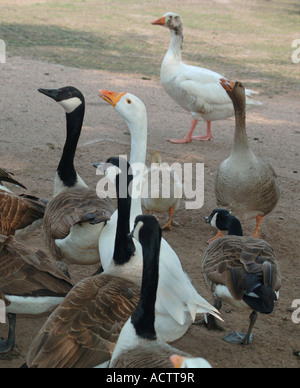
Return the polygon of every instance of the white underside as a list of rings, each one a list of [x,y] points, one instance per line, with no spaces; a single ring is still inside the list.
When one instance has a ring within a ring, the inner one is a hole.
[[[11,303],[6,309],[6,313],[21,314],[27,314],[36,315],[51,311],[54,308],[60,304],[64,299],[64,297],[49,297],[51,296],[43,297],[26,297],[9,295],[5,295],[5,298]]]
[[[84,264],[88,265],[99,264],[100,260],[98,246],[99,237],[105,225],[104,222],[94,225],[87,222],[82,224],[78,224],[72,227],[68,236],[64,239],[59,239],[55,240],[56,245],[60,248],[62,252],[64,257],[64,261],[70,264]]]
[[[225,285],[216,285],[216,290],[215,288],[214,294],[218,299],[235,307],[243,309],[252,309],[242,300],[238,300],[234,299],[228,289]],[[259,297],[254,293],[250,293],[247,295],[255,298]],[[274,292],[279,300],[279,291]]]

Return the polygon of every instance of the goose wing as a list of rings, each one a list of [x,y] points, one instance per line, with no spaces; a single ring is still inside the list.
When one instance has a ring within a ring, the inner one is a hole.
[[[140,288],[130,282],[105,274],[84,279],[74,287],[62,303],[49,318],[33,342],[27,357],[27,366],[34,368],[77,368],[94,367],[110,359],[121,329],[133,312],[139,302]]]

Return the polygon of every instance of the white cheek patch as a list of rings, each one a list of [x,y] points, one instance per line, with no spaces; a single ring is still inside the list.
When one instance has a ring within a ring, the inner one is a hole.
[[[139,221],[134,230],[133,236],[138,242],[139,240],[139,233],[141,228],[143,227],[144,223],[141,221]]]
[[[57,102],[65,109],[66,113],[71,113],[82,104],[82,101],[77,97],[73,97],[73,98]]]
[[[212,219],[210,223],[212,227],[216,228],[217,229],[218,229],[216,224],[216,220],[218,215],[218,213],[215,213],[215,214]]]

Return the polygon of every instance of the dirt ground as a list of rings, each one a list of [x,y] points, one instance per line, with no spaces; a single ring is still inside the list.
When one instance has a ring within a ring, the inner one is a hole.
[[[216,205],[214,194],[214,174],[219,163],[229,155],[233,141],[234,119],[212,123],[214,141],[179,145],[173,145],[164,140],[169,137],[184,136],[192,121],[190,115],[177,106],[165,93],[158,80],[145,80],[131,76],[113,74],[96,71],[75,69],[13,57],[8,59],[7,64],[1,66],[0,90],[1,144],[1,166],[13,171],[17,179],[24,183],[32,194],[50,199],[53,191],[53,180],[65,138],[65,120],[62,108],[37,92],[37,88],[55,88],[70,85],[78,87],[85,95],[87,104],[84,126],[76,156],[76,168],[90,187],[96,187],[97,177],[91,163],[105,160],[109,157],[130,153],[130,138],[126,124],[113,108],[98,97],[97,92],[101,88],[135,94],[143,100],[148,112],[148,157],[153,150],[160,150],[165,162],[205,162],[205,202],[202,209],[193,211],[185,209],[184,200],[174,218],[180,224],[163,235],[181,258],[183,267],[202,296],[212,301],[201,271],[201,260],[207,245],[206,241],[215,233],[203,220]],[[300,360],[293,355],[293,349],[300,350],[300,326],[292,322],[292,301],[300,299],[299,220],[300,197],[299,190],[299,144],[300,126],[299,96],[291,90],[270,99],[265,90],[259,90],[263,106],[250,112],[247,117],[249,142],[255,153],[269,161],[277,171],[283,197],[274,212],[266,217],[261,227],[261,237],[271,243],[280,261],[283,280],[279,301],[272,316],[260,316],[254,328],[254,342],[247,347],[230,345],[221,340],[222,332],[208,332],[204,327],[192,326],[183,338],[177,341],[174,346],[206,359],[216,368],[229,367],[300,368]],[[11,358],[0,358],[0,368],[18,368],[25,361],[26,353],[35,335],[48,316],[37,317],[19,316],[17,320],[17,348]],[[222,311],[226,333],[233,330],[246,330],[248,326],[248,315],[224,304]],[[42,228],[24,241],[30,248],[47,250],[44,243]],[[76,281],[93,273],[95,267],[84,267],[73,266],[70,273]],[[244,225],[245,234],[252,234],[256,223],[252,221]],[[0,337],[7,337],[7,325],[1,324]],[[205,134],[205,122],[198,124],[197,133]],[[166,216],[160,216],[161,223],[165,221]]]

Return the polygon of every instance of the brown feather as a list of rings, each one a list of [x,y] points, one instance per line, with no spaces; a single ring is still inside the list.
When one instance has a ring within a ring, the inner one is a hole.
[[[27,357],[27,365],[31,368],[90,368],[109,360],[117,341],[118,337],[123,326],[132,314],[139,301],[140,287],[129,281],[103,273],[96,276],[84,279],[75,286],[65,299],[63,303],[56,309],[42,328],[32,344]]]
[[[243,291],[238,287],[246,273],[253,273],[264,276],[264,280],[271,277],[268,273],[272,267],[272,281],[270,285],[274,291],[279,291],[281,284],[281,276],[278,262],[272,247],[266,241],[252,237],[226,236],[212,241],[204,254],[202,265],[204,276],[206,281],[209,286],[211,291],[214,292],[216,284],[225,285],[229,290],[232,296],[236,299],[241,299],[243,295]]]
[[[43,218],[45,211],[46,207],[38,198],[31,196],[30,197],[17,195],[13,193],[0,190],[0,234],[7,235],[7,236],[15,234],[15,231],[23,229],[31,224],[35,221]]]
[[[70,281],[57,267],[55,261],[47,257],[43,252],[39,251],[35,253],[22,244],[15,240],[13,236],[7,237],[0,234],[0,293],[19,296],[65,296],[71,290],[72,286]]]
[[[186,357],[191,357],[191,355],[187,353],[174,348],[165,343],[161,342],[154,341],[153,343],[144,341],[146,342],[126,351],[121,354],[121,357],[117,357],[114,361],[110,366],[112,368],[174,368],[174,365],[171,363],[170,358],[175,353],[181,356]]]
[[[61,260],[64,258],[63,254],[60,249],[55,243],[55,239],[63,239],[68,236],[72,227],[77,224],[85,222],[96,223],[105,222],[109,220],[115,209],[109,198],[101,199],[97,196],[96,191],[87,188],[79,189],[77,188],[73,190],[69,190],[54,197],[47,207],[44,218],[44,222],[43,226],[45,231],[46,238],[46,242],[51,252],[56,259]]]

